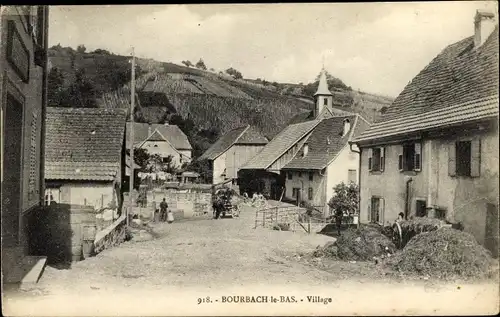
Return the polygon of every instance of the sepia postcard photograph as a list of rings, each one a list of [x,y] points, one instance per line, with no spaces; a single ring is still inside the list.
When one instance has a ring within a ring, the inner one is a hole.
[[[497,315],[500,311],[499,253],[499,41],[498,1],[432,1],[426,2],[370,2],[206,4],[0,5],[1,302],[3,316],[336,316]]]

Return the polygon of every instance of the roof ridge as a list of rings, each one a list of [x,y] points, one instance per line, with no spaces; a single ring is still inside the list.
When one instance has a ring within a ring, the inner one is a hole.
[[[289,146],[282,151],[275,160],[274,160],[268,165],[264,168],[266,169],[270,166],[285,153],[291,148],[306,135],[313,130],[316,126],[322,122],[322,120],[310,120],[312,121],[302,122],[305,123],[315,122],[315,124],[307,130]],[[301,123],[297,123],[296,125],[303,124]],[[287,128],[291,126],[290,124]],[[282,132],[285,130],[286,130],[285,128]]]
[[[251,126],[247,124],[247,126],[245,128],[232,143],[228,148],[233,145],[237,143],[238,141],[250,127]]]

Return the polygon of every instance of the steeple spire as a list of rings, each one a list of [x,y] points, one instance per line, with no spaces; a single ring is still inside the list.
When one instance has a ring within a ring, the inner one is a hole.
[[[318,95],[322,95],[329,96],[333,94],[329,91],[327,82],[326,73],[325,69],[323,68],[320,76],[318,88],[314,96]]]

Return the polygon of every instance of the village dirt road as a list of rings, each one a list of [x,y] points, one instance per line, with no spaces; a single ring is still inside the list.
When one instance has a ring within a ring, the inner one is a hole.
[[[131,241],[104,252],[95,257],[76,263],[70,270],[59,270],[48,267],[36,288],[27,292],[8,293],[4,301],[4,314],[11,315],[122,315],[231,315],[278,314],[282,315],[303,314],[374,314],[395,315],[402,314],[495,313],[498,309],[498,283],[485,283],[461,285],[396,280],[378,276],[372,265],[360,263],[342,263],[326,272],[299,259],[298,254],[306,254],[334,239],[325,236],[253,228],[254,211],[246,207],[240,218],[215,220],[184,220],[171,224],[161,223],[154,228],[159,237],[151,241],[137,242]],[[284,299],[285,303],[224,303],[223,296],[265,296]],[[331,303],[311,303],[306,296],[319,296],[331,299]],[[297,302],[290,304],[291,298],[285,296],[294,296]]]

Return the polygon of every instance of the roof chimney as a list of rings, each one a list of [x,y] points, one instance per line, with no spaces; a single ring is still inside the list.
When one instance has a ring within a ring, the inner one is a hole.
[[[493,31],[496,25],[495,20],[495,15],[491,12],[487,11],[477,10],[474,20],[474,48],[478,48],[483,45]]]

